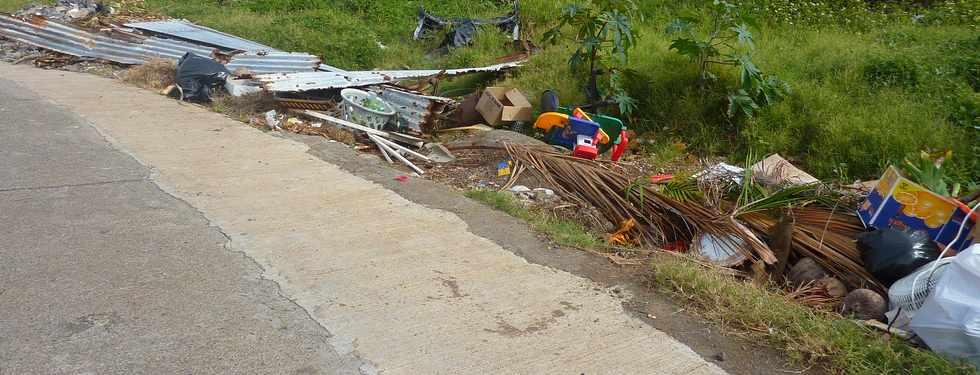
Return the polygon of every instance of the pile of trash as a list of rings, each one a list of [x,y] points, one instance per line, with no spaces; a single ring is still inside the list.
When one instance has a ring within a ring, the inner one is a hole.
[[[92,1],[62,0],[53,6],[32,6],[12,16],[0,15],[0,50],[6,60],[18,63],[32,59],[39,67],[76,58],[124,66],[147,64],[174,70],[163,92],[177,99],[201,103],[211,101],[216,93],[240,98],[267,97],[274,107],[252,115],[251,124],[272,129],[326,137],[372,153],[419,176],[439,169],[439,164],[481,168],[501,182],[479,186],[510,192],[527,201],[554,203],[560,201],[595,211],[612,228],[606,236],[611,246],[634,249],[657,249],[694,255],[716,266],[761,283],[784,283],[800,303],[841,312],[905,338],[917,333],[932,349],[980,364],[980,302],[968,288],[980,282],[980,247],[977,242],[977,197],[956,199],[925,187],[905,177],[894,166],[859,199],[849,199],[776,154],[746,168],[720,163],[692,175],[660,174],[638,178],[625,162],[633,134],[621,119],[560,103],[556,92],[545,91],[537,108],[519,88],[488,86],[462,98],[441,97],[428,89],[443,78],[474,73],[498,73],[521,66],[520,60],[484,67],[451,69],[347,71],[324,64],[319,57],[300,52],[287,52],[181,20],[105,23],[96,28],[76,26],[79,21],[112,11]],[[454,28],[443,45],[444,49],[468,45],[477,26],[493,25],[519,38],[519,12],[491,20],[447,20],[420,10],[416,38],[442,28]],[[537,133],[542,141],[516,133],[482,144],[444,144],[430,140],[463,133],[498,134],[506,127]],[[526,176],[533,175],[536,183],[530,188]]]
[[[980,307],[974,293],[963,290],[980,278],[980,250],[977,221],[978,196],[946,197],[902,176],[896,167],[889,168],[869,193],[857,201],[829,188],[776,154],[746,169],[721,163],[690,176],[657,175],[639,181],[614,163],[567,157],[563,152],[527,146],[507,146],[513,169],[526,168],[546,180],[563,199],[598,208],[607,221],[620,225],[607,236],[611,245],[657,249],[690,254],[761,284],[786,285],[792,297],[803,304],[840,313],[903,338],[918,335],[933,350],[980,364],[980,353]]]
[[[45,19],[63,22],[72,23],[85,20],[98,14],[105,14],[110,12],[109,8],[93,0],[59,0],[53,5],[41,5],[37,4],[28,6],[13,14],[18,18],[27,18],[39,16]]]

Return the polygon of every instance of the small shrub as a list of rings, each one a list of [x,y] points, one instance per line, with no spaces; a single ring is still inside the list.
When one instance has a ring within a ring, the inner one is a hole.
[[[975,95],[971,98],[963,98],[954,105],[952,112],[949,117],[949,121],[955,125],[971,128],[975,130],[980,130],[980,99]]]
[[[708,68],[729,66],[737,70],[738,87],[728,97],[728,106],[727,113],[729,117],[741,115],[750,119],[759,108],[777,103],[790,93],[790,86],[776,76],[764,74],[753,61],[752,54],[755,49],[755,38],[750,30],[750,25],[755,23],[751,16],[735,4],[720,0],[716,0],[707,7],[711,19],[704,25],[710,25],[705,33],[698,32],[697,25],[703,22],[697,17],[683,17],[675,19],[667,26],[666,33],[681,35],[670,43],[670,48],[687,57],[698,66],[702,91],[719,77]]]
[[[909,88],[914,87],[918,85],[918,71],[916,65],[907,60],[901,59],[893,59],[875,58],[866,63],[863,69],[863,76],[868,85],[873,88],[877,88],[891,86],[897,86]]]

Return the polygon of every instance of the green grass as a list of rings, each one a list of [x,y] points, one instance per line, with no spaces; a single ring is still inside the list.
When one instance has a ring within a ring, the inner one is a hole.
[[[794,302],[778,292],[757,287],[748,282],[710,270],[684,257],[662,254],[653,260],[653,279],[663,290],[676,296],[697,314],[728,328],[733,329],[754,338],[760,338],[790,354],[793,360],[802,364],[824,364],[835,373],[876,375],[883,374],[976,374],[975,369],[966,364],[950,362],[929,351],[917,349],[898,339],[891,339],[838,315],[817,311]]]
[[[557,244],[564,246],[588,249],[602,250],[606,247],[603,240],[590,233],[579,223],[554,217],[546,214],[528,209],[510,193],[479,189],[466,191],[465,196],[485,204],[495,209],[527,222],[537,231],[545,235]]]
[[[38,3],[42,1],[28,0],[0,0],[0,11],[5,12],[11,12],[19,9],[29,4]]]

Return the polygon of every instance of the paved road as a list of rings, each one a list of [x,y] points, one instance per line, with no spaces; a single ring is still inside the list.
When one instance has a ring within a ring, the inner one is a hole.
[[[310,156],[306,145],[265,134],[213,113],[108,80],[85,75],[0,65],[0,290],[0,373],[227,373],[544,374],[716,374],[724,372],[672,338],[624,312],[621,300],[588,279],[532,263],[475,234],[454,214],[418,205],[384,188]]]
[[[357,373],[360,361],[351,355],[338,355],[329,344],[331,335],[308,316],[306,311],[280,294],[278,285],[260,278],[261,270],[251,259],[225,248],[228,238],[191,206],[162,191],[149,177],[150,171],[131,157],[113,148],[95,129],[80,118],[6,80],[0,79],[0,373],[5,374],[297,373]]]

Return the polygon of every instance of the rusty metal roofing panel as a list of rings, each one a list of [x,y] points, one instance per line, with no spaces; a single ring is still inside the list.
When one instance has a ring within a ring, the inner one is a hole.
[[[6,16],[0,16],[0,35],[13,40],[62,53],[78,56],[100,58],[125,64],[139,64],[144,61],[143,53],[138,44],[117,41],[111,38],[77,29],[72,27],[49,21],[36,16],[31,23]]]
[[[176,37],[184,40],[217,47],[252,52],[264,51],[271,52],[281,52],[274,48],[252,41],[244,39],[209,28],[191,23],[185,20],[171,20],[167,21],[159,21],[126,23],[125,26],[154,33]]]
[[[188,52],[203,56],[211,56],[215,48],[175,40],[152,37],[130,37],[126,40],[112,37],[102,33],[91,32],[37,17],[29,23],[12,17],[0,16],[0,36],[42,48],[76,56],[102,59],[124,64],[141,64],[150,58],[160,58],[177,60]],[[245,68],[256,74],[270,73],[311,72],[317,69],[321,63],[319,58],[310,54],[281,52],[247,52],[234,55],[227,65],[229,69]]]
[[[381,71],[322,72],[307,72],[283,74],[275,74],[263,75],[256,77],[269,90],[275,92],[296,92],[321,89],[334,89],[375,85],[410,79],[441,75],[452,76],[473,73],[501,71],[519,66],[523,62],[511,62],[486,67],[443,70],[415,70]]]
[[[434,130],[439,116],[456,103],[453,99],[441,97],[423,95],[386,86],[381,89],[380,97],[396,111],[399,125],[420,132],[430,132]]]

